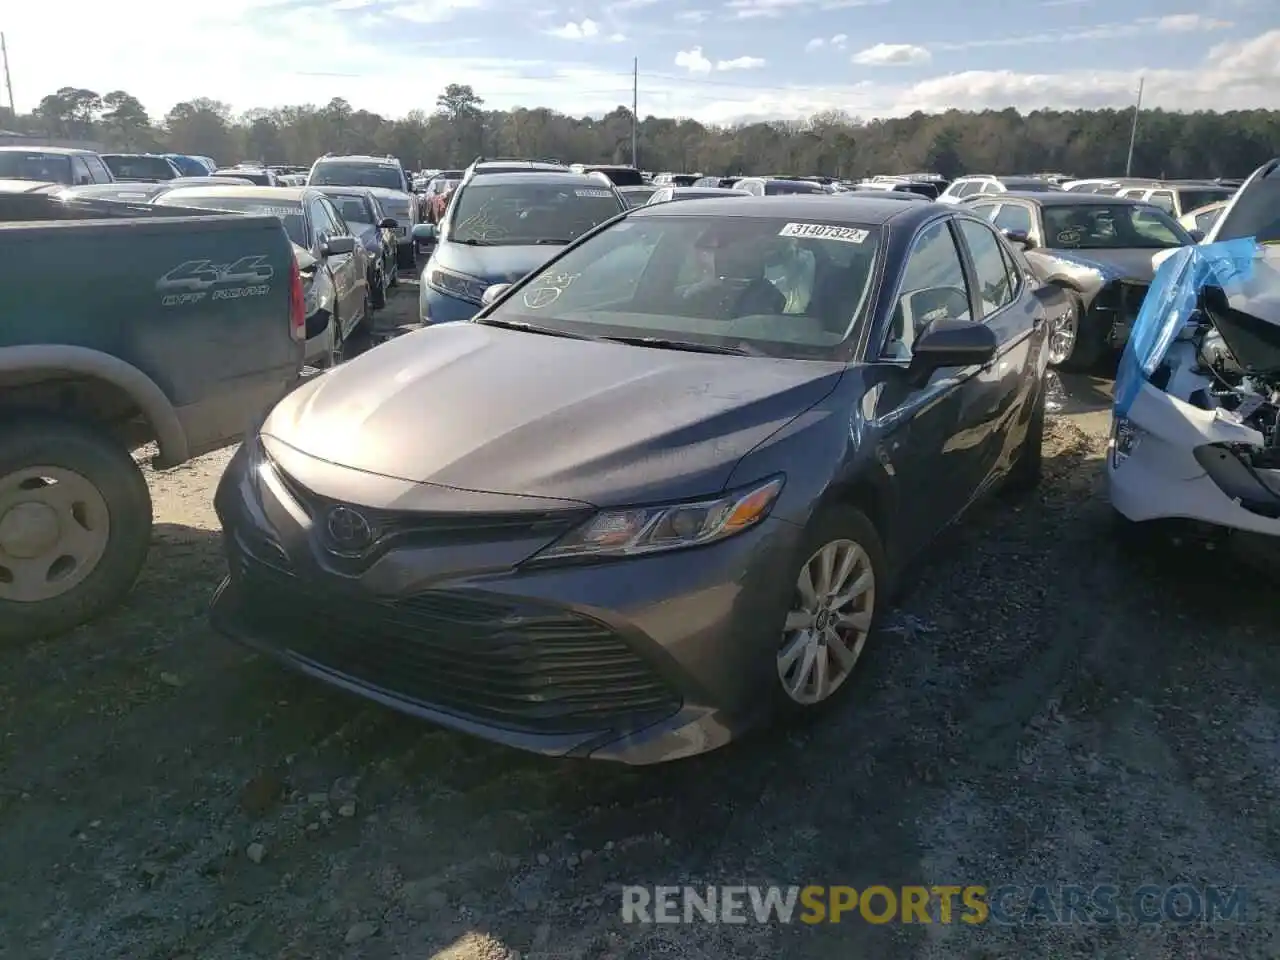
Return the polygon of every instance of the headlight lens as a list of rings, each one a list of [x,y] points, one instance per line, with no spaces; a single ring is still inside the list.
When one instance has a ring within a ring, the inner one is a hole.
[[[783,486],[783,477],[775,477],[763,482],[712,500],[602,511],[534,557],[535,561],[587,557],[625,557],[701,545],[724,539],[751,528],[766,518]]]
[[[442,293],[477,305],[481,304],[484,291],[489,285],[476,278],[434,266],[428,273],[428,285]]]
[[[1116,416],[1113,420],[1112,435],[1109,443],[1112,467],[1116,468],[1127,459],[1136,448],[1144,435],[1144,431],[1135,425],[1128,418]]]

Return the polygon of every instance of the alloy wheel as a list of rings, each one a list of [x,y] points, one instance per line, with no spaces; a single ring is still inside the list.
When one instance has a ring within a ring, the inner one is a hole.
[[[776,657],[778,675],[788,696],[799,705],[815,705],[831,697],[850,676],[861,654],[870,630],[875,608],[876,588],[875,575],[870,556],[862,546],[853,540],[841,539],[829,542],[814,553],[802,567],[795,586],[795,597],[785,622],[783,639]]]
[[[1070,304],[1064,313],[1050,320],[1049,339],[1049,356],[1048,360],[1051,365],[1060,365],[1070,358],[1077,340],[1079,323],[1078,312],[1075,304]]]

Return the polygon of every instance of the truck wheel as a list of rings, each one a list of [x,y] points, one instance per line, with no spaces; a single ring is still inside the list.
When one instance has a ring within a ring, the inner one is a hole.
[[[0,431],[0,641],[25,640],[59,634],[99,616],[121,601],[133,587],[149,548],[153,508],[145,478],[128,452],[93,427],[52,419],[40,419]]]

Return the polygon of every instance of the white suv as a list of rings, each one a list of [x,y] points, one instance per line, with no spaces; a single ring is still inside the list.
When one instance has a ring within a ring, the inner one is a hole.
[[[410,180],[398,159],[390,157],[324,155],[313,163],[307,181],[308,186],[345,186],[364,187],[374,193],[387,216],[397,221],[398,265],[401,270],[413,270],[416,265],[416,245],[412,236],[413,227],[419,223],[419,205]]]

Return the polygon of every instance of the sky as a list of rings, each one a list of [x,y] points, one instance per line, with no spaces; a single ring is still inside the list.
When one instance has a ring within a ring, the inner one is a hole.
[[[470,84],[489,108],[548,107],[575,115],[598,114],[631,102],[633,61],[638,61],[639,115],[691,117],[710,124],[803,116],[838,109],[866,119],[948,109],[1130,107],[1145,77],[1144,106],[1177,109],[1280,108],[1280,4],[1273,0],[1027,0],[485,0],[218,0],[174,10],[171,0],[132,0],[127,13],[92,18],[71,29],[50,30],[48,12],[33,2],[11,4],[0,14],[17,108],[29,111],[45,94],[68,84],[106,93],[123,88],[159,117],[177,102],[201,96],[225,101],[236,111],[345,98],[354,106],[392,117],[435,106],[436,95],[449,83]]]

